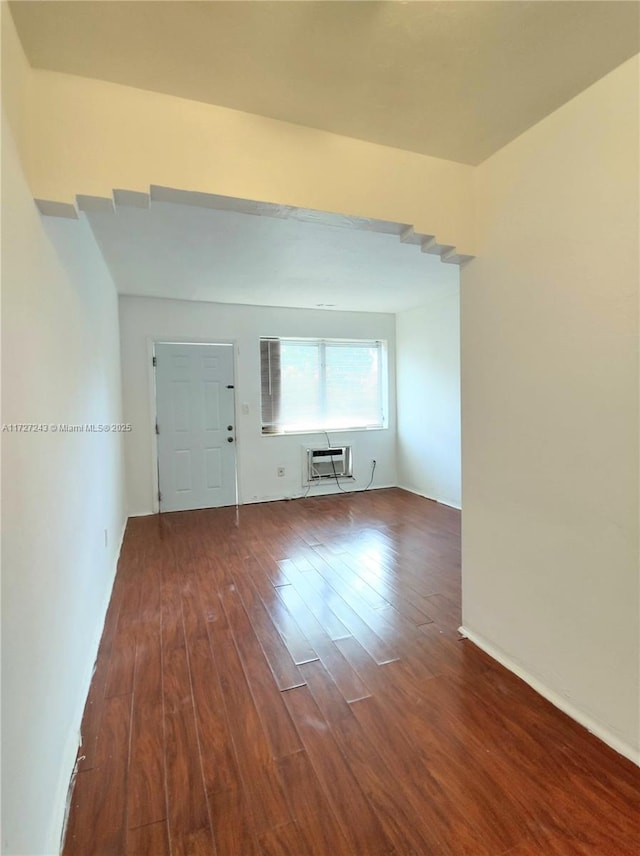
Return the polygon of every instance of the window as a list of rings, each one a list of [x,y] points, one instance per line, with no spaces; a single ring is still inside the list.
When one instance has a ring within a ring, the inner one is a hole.
[[[384,343],[377,341],[354,341],[299,339],[260,339],[262,408],[262,434],[272,434],[339,429],[385,428],[383,367],[386,361]]]

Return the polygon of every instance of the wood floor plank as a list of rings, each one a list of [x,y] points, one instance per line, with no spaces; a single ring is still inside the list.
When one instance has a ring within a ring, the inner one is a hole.
[[[283,826],[272,829],[260,836],[260,844],[262,856],[298,856],[309,853],[309,845],[305,840],[299,826],[294,821]]]
[[[331,562],[323,560],[322,564],[318,563],[315,569],[318,573],[334,590],[343,600],[365,623],[375,634],[392,647],[403,644],[403,636],[412,630],[411,626],[399,613],[394,621],[395,609],[389,601],[381,598],[376,607],[372,606],[368,598],[362,598],[362,588],[358,585],[356,575],[351,573],[351,581],[345,580],[344,574],[335,570],[336,557]],[[314,552],[320,548],[316,547]]]
[[[207,801],[203,782],[192,711],[187,707],[165,714],[165,752],[167,799],[167,814],[172,854],[192,854],[210,852],[212,843]]]
[[[353,713],[352,706],[344,702],[321,665],[312,662],[304,667],[307,684],[322,714],[330,727],[337,744],[367,795],[386,833],[398,852],[417,856],[422,853],[445,853],[444,842],[435,835],[430,825],[425,825],[412,802],[413,790],[407,787],[403,778],[389,773],[398,771],[398,766],[389,766],[389,755],[384,759],[376,747],[379,741],[379,735],[369,736]],[[404,767],[404,758],[398,758]]]
[[[123,601],[119,614],[116,635],[113,642],[105,690],[105,699],[118,695],[130,694],[133,690],[133,684],[135,665],[137,622],[141,596],[141,586],[139,580],[130,580],[123,595]]]
[[[106,701],[104,716],[99,741],[98,762],[96,776],[94,815],[94,851],[106,854],[119,853],[123,848],[125,828],[123,821],[126,809],[126,781],[131,721],[132,700],[130,696],[116,696]]]
[[[164,781],[165,771],[164,740],[164,712],[162,700],[138,700],[134,698],[129,769],[127,783],[127,823],[130,828],[162,821],[166,818],[166,802],[164,790],[159,784]]]
[[[418,645],[418,651],[422,662],[435,676],[447,672],[452,672],[461,676],[473,676],[485,673],[490,666],[490,658],[474,646],[466,642],[461,641],[458,635],[445,634],[434,621],[418,628],[425,637],[426,641],[423,646]]]
[[[211,640],[220,677],[228,717],[243,784],[243,789],[257,834],[264,832],[272,827],[289,823],[291,817],[271,749],[246,680],[235,644],[229,631],[220,631]]]
[[[318,655],[296,621],[277,594],[276,589],[266,577],[258,562],[251,559],[244,563],[243,570],[250,578],[252,583],[269,614],[274,625],[280,634],[295,664],[299,665],[319,659]]]
[[[368,586],[383,596],[386,601],[397,609],[399,613],[416,625],[427,623],[432,620],[426,609],[419,606],[417,602],[416,593],[395,576],[389,573],[381,572],[380,564],[365,560],[346,551],[340,555],[342,561],[347,568]]]
[[[329,808],[319,811],[311,811],[297,822],[308,848],[304,852],[304,856],[349,856],[353,856],[353,851],[338,822],[333,812]]]
[[[261,647],[236,589],[227,589],[220,595],[249,687],[271,749],[272,756],[277,759],[296,752],[302,748],[299,737],[287,710],[280,692],[265,658]]]
[[[351,709],[395,776],[411,783],[409,800],[416,799],[437,841],[433,843],[444,853],[470,853],[499,853],[512,844],[520,833],[518,826],[514,829],[511,813],[505,810],[505,803],[496,802],[492,811],[490,799],[486,810],[483,794],[487,791],[483,776],[479,778],[478,797],[472,800],[462,794],[456,783],[465,783],[465,771],[469,764],[467,753],[461,753],[458,747],[442,746],[438,732],[431,736],[429,730],[431,712],[423,704],[413,682],[407,684],[396,663],[378,668],[354,640],[345,640],[339,644],[354,666],[362,672],[375,691],[374,698],[353,704]],[[443,757],[453,775],[442,781],[440,773]],[[393,710],[398,712],[393,716],[398,726],[391,734],[387,722]],[[462,788],[473,791],[474,781],[470,780]],[[417,731],[422,739],[415,741],[407,739]],[[470,817],[476,819],[476,827],[470,821]],[[494,848],[484,851],[483,847]]]
[[[78,753],[78,761],[77,768],[79,772],[91,769],[95,763],[97,740],[102,718],[112,649],[117,630],[118,619],[125,587],[120,581],[126,569],[126,565],[122,560],[119,564],[119,573],[114,584],[114,588],[106,616],[103,634],[100,644],[95,668],[83,716],[81,728],[82,743]]]
[[[226,621],[219,602],[219,590],[215,575],[208,562],[203,561],[204,567],[198,569],[183,581],[180,590],[180,596],[184,633],[187,641],[194,641],[200,639],[208,639],[207,624],[212,621]]]
[[[128,524],[82,726],[83,739],[63,852],[64,856],[181,856],[379,856],[636,856],[639,824],[640,772],[469,642],[460,640],[460,513],[396,488],[369,492],[136,518]]]
[[[124,851],[126,815],[126,783],[131,713],[131,696],[119,695],[106,700],[100,733],[96,767],[81,776],[90,777],[82,782],[87,785],[90,796],[89,802],[76,803],[75,808],[79,816],[71,824],[72,834],[67,836],[66,856],[72,856],[89,853],[105,856],[116,856]]]
[[[78,772],[74,779],[65,834],[63,850],[63,856],[75,856],[87,852],[90,833],[90,829],[93,825],[96,781],[100,775],[93,767],[88,770]]]
[[[167,824],[165,820],[127,830],[125,856],[170,856],[170,848]]]
[[[286,703],[299,731],[320,783],[345,836],[354,853],[379,854],[391,854],[393,847],[378,820],[375,812],[365,796],[358,781],[339,750],[327,724],[306,686],[286,693]],[[357,816],[358,824],[352,823]]]
[[[246,798],[242,790],[234,789],[218,791],[210,795],[209,801],[216,848],[216,856],[260,856],[260,848],[255,832],[255,822]]]
[[[437,557],[425,550],[419,558],[409,557],[395,546],[393,542],[383,536],[382,543],[375,551],[374,556],[363,555],[352,547],[347,546],[346,550],[357,557],[360,562],[369,567],[379,576],[404,593],[408,599],[412,601],[441,592],[444,586],[449,590],[451,586],[457,586],[457,581],[450,578],[451,574],[443,573]]]
[[[265,555],[262,549],[262,542],[260,538],[252,547],[252,554],[267,578],[273,586],[287,585],[290,581],[287,571],[287,567],[295,569],[295,567],[290,559],[276,560],[270,555]]]
[[[460,625],[462,620],[460,605],[453,602],[450,598],[443,594],[436,594],[425,598],[424,601],[427,610],[434,621],[441,629],[453,633],[457,633],[457,629]]]
[[[289,584],[297,591],[309,610],[322,626],[329,637],[333,641],[350,636],[350,632],[347,628],[339,619],[329,604],[311,583],[305,573],[298,570],[294,562],[287,572]]]
[[[95,765],[98,735],[104,710],[104,699],[109,653],[104,660],[100,661],[99,666],[94,673],[86,703],[81,728],[81,746],[79,746],[77,768],[78,772],[83,772],[92,769]]]
[[[329,546],[320,544],[312,549],[343,583],[349,588],[372,609],[379,609],[389,605],[391,601],[384,597],[364,579],[359,576],[347,563],[349,558],[347,554],[332,552]],[[322,566],[315,568],[322,573]]]
[[[347,629],[350,635],[354,636],[373,657],[380,664],[397,659],[397,654],[389,644],[378,635],[375,631],[358,613],[357,609],[366,610],[364,605],[353,604],[353,599],[349,590],[343,590],[339,593],[322,576],[315,568],[304,573],[305,579]],[[365,613],[369,617],[369,611]]]
[[[182,856],[211,852],[213,842],[196,727],[188,658],[184,638],[181,602],[166,590],[163,605],[163,693],[167,816],[172,856]],[[173,607],[169,612],[169,606],[173,601]]]
[[[291,611],[305,627],[306,631],[316,650],[323,665],[329,673],[346,701],[351,701],[369,696],[369,690],[344,657],[334,642],[326,633],[323,628],[310,611],[298,592],[292,585],[278,587],[278,594]]]
[[[238,764],[233,747],[232,736],[225,707],[223,694],[217,670],[211,654],[208,638],[196,638],[188,639],[189,657],[196,722],[205,786],[208,796],[219,791],[239,790],[241,786]]]
[[[164,781],[164,713],[162,689],[162,644],[159,580],[157,585],[146,589],[136,647],[135,663],[132,723],[127,791],[127,826],[132,829],[166,819],[166,800],[163,788],[158,787],[158,782]]]
[[[307,846],[304,856],[352,856],[353,852],[345,837],[325,795],[306,751],[302,751],[281,760],[279,767],[292,815],[297,822]]]
[[[354,587],[345,586],[340,579],[336,582],[333,570],[325,568],[323,576],[336,592],[354,612],[358,614],[373,633],[399,655],[394,657],[381,658],[377,656],[374,649],[367,645],[368,649],[380,665],[398,659],[400,654],[410,653],[416,645],[420,646],[424,641],[423,635],[413,622],[409,620],[390,603],[386,603],[377,609],[372,609],[368,604],[361,602]],[[361,636],[359,641],[367,643]]]
[[[325,809],[329,810],[329,806],[313,767],[305,750],[300,751],[281,759],[278,763],[281,778],[289,804],[291,815],[296,821],[301,821],[310,814],[319,812]]]
[[[285,584],[291,582],[289,574],[302,572],[313,569],[312,566],[305,557],[303,552],[299,554],[296,554],[295,558],[290,558],[279,560],[277,564],[281,571],[285,576],[285,577],[282,583],[274,583],[274,585]]]
[[[286,690],[305,684],[298,669],[272,621],[270,616],[249,580],[239,572],[234,578],[233,583],[241,597],[252,624],[254,632],[259,640],[267,660],[280,690]]]

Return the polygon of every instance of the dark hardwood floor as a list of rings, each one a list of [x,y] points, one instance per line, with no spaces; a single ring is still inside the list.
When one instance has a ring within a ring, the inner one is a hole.
[[[83,742],[64,849],[66,856],[216,854],[220,856],[551,856],[624,856],[638,853],[640,770],[621,758],[458,635],[460,591],[459,513],[397,489],[303,500],[130,519],[83,724]]]

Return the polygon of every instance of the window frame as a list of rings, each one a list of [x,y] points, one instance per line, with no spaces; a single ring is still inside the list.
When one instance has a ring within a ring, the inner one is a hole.
[[[269,341],[288,344],[315,344],[319,346],[320,389],[321,411],[326,413],[326,395],[327,391],[326,374],[326,354],[327,346],[336,345],[374,347],[378,350],[378,397],[379,423],[362,426],[345,426],[304,428],[291,430],[265,430],[270,424],[272,428],[274,423],[265,423],[263,419],[262,400],[263,389],[262,370],[262,355],[260,359],[261,436],[278,436],[307,435],[331,433],[387,430],[389,425],[389,415],[388,342],[383,339],[369,339],[286,336],[261,336],[259,340],[261,350],[264,343]]]

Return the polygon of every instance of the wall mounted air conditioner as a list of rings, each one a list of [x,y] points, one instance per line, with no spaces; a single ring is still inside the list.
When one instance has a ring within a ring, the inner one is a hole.
[[[352,446],[335,446],[337,447],[306,449],[306,484],[338,478],[352,478]]]

